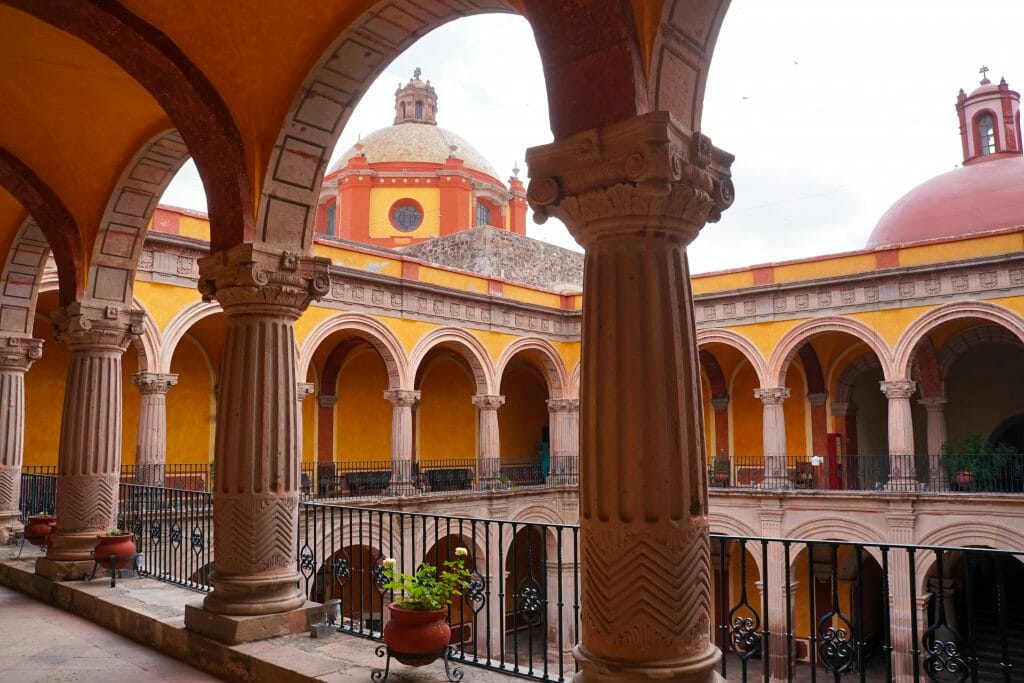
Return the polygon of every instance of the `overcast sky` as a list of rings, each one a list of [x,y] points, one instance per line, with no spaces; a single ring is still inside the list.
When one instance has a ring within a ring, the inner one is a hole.
[[[738,198],[719,223],[707,226],[689,251],[693,272],[704,272],[862,248],[877,220],[894,201],[923,180],[956,167],[963,160],[954,105],[960,87],[969,92],[979,83],[978,67],[988,65],[994,82],[1004,75],[1012,88],[1024,89],[1024,53],[1020,39],[1024,18],[1024,0],[991,0],[985,3],[945,0],[733,0],[716,48],[705,100],[703,131],[718,146],[736,155],[733,173]],[[362,135],[393,123],[395,90],[419,66],[438,91],[438,124],[458,133],[478,149],[506,180],[517,163],[525,180],[525,148],[551,141],[543,76],[533,37],[525,20],[515,16],[491,15],[458,20],[429,34],[396,59],[368,91],[351,118],[335,152],[336,159]],[[205,199],[193,166],[186,166],[163,197],[163,202],[205,211]],[[554,221],[539,226],[528,223],[529,236],[577,248],[564,227]]]

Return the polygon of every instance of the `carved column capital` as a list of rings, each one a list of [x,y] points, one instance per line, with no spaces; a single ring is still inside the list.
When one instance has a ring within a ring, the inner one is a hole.
[[[912,396],[916,389],[916,382],[913,380],[897,380],[893,381],[881,381],[880,386],[881,390],[888,399],[908,399]]]
[[[110,305],[103,305],[92,302],[75,302],[60,308],[54,313],[52,321],[55,339],[65,344],[73,351],[85,351],[90,350],[123,352],[134,338],[142,333],[144,316],[142,311]]]
[[[4,340],[0,340],[0,371],[27,372],[34,361],[41,358],[43,340],[25,337],[9,336]]]
[[[505,400],[505,396],[497,395],[474,395],[472,398],[473,405],[482,410],[496,410],[503,406]]]
[[[308,397],[314,393],[315,387],[314,383],[300,382],[296,386],[296,392],[297,400],[300,404]]]
[[[720,220],[721,212],[733,204],[734,192],[729,169],[734,156],[714,147],[705,135],[684,129],[668,112],[657,111],[598,129],[592,129],[553,143],[528,149],[527,158],[531,179],[527,194],[537,222],[543,223],[549,215],[563,220],[576,239],[586,247],[606,235],[652,234],[652,230],[684,244],[691,242],[705,223]]]
[[[721,396],[710,399],[710,403],[715,411],[724,411],[728,409],[730,398],[729,396]]]
[[[421,392],[417,390],[407,390],[395,389],[384,391],[384,398],[393,404],[394,407],[414,407],[419,401],[421,396]]]
[[[776,387],[772,388],[758,388],[754,389],[754,397],[759,400],[765,405],[781,405],[784,401],[790,397],[790,389],[783,387]]]
[[[320,408],[325,408],[329,409],[334,407],[338,401],[338,397],[334,395],[329,395],[321,394],[317,397],[317,401]]]
[[[296,252],[283,251],[266,245],[246,243],[237,245],[227,250],[214,253],[199,260],[200,276],[199,288],[205,301],[217,300],[230,316],[243,312],[253,314],[267,313],[296,319],[310,302],[325,295],[331,289],[328,268],[331,262],[326,258],[304,256]]]
[[[145,395],[152,394],[166,394],[172,386],[176,385],[178,381],[178,375],[171,373],[161,373],[141,372],[130,376],[131,382],[137,386],[141,394]]]
[[[821,392],[817,393],[811,393],[807,394],[807,398],[808,402],[811,406],[823,406],[827,403],[828,393],[826,392]]]
[[[925,408],[928,413],[944,413],[945,407],[948,402],[947,398],[939,396],[941,397],[929,397],[920,399],[918,403]]]
[[[560,399],[549,399],[546,401],[549,411],[554,412],[570,412],[579,410],[579,399],[564,398]]]

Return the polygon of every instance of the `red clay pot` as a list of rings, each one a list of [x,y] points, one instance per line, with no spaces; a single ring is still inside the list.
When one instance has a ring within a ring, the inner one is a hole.
[[[393,604],[388,604],[391,617],[383,632],[384,641],[391,650],[391,655],[401,663],[412,666],[423,666],[431,663],[441,656],[450,643],[451,630],[447,620],[447,608],[430,611],[421,611],[404,609]]]
[[[138,553],[134,540],[134,533],[130,532],[118,535],[97,535],[97,543],[93,552],[94,557],[103,569],[125,569],[131,566],[133,557]],[[112,555],[121,558],[129,558],[113,562],[109,559]]]
[[[56,526],[57,520],[56,516],[38,515],[33,515],[28,518],[28,522],[24,528],[24,532],[25,540],[34,545],[45,545],[48,538]]]

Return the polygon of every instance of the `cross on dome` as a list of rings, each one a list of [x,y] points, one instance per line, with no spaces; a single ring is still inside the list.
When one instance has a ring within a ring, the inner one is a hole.
[[[984,65],[979,69],[979,73],[982,74],[982,79],[981,84],[986,84],[990,83],[989,79],[987,78],[987,74],[990,69],[985,65]]]

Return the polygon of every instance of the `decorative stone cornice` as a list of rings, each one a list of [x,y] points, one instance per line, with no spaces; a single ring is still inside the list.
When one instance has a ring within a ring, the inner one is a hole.
[[[913,380],[897,380],[893,381],[880,381],[880,388],[884,395],[889,399],[908,399],[912,396],[916,389],[916,382]]]
[[[821,392],[817,393],[811,393],[807,394],[807,398],[808,402],[811,406],[823,406],[827,403],[828,393],[826,392]]]
[[[790,389],[783,387],[777,387],[773,388],[758,388],[754,389],[754,397],[759,400],[765,405],[777,405],[781,404],[790,397]]]
[[[338,400],[338,396],[332,395],[321,394],[317,397],[317,401],[320,408],[325,408],[329,409],[334,407]]]
[[[712,406],[715,411],[724,411],[728,409],[730,399],[729,396],[723,396],[719,397],[711,398],[710,402]]]
[[[33,338],[11,336],[0,342],[0,371],[26,372],[31,366],[34,361],[40,359],[42,355],[42,340]]]
[[[496,410],[503,406],[505,401],[505,396],[499,395],[474,395],[472,398],[473,405],[482,410]]]
[[[304,382],[299,382],[296,386],[296,392],[297,400],[300,404],[308,397],[314,393],[315,387],[314,383]]]
[[[91,301],[89,302],[75,302],[59,309],[54,313],[52,320],[55,339],[65,344],[73,351],[87,350],[124,352],[130,342],[143,331],[144,312],[112,305],[104,305]]]
[[[296,252],[283,251],[265,245],[248,243],[235,246],[225,251],[214,253],[199,260],[200,277],[199,288],[205,301],[217,300],[230,316],[232,307],[268,307],[268,313],[288,315],[297,318],[313,299],[318,299],[330,291],[329,258],[303,256]]]
[[[414,407],[419,401],[421,396],[421,392],[417,390],[407,390],[396,389],[392,390],[386,390],[383,395],[385,399],[392,403],[396,407]]]
[[[579,399],[569,398],[562,398],[560,399],[549,399],[546,401],[549,411],[554,412],[570,412],[579,410]]]
[[[154,394],[166,394],[172,386],[176,385],[178,381],[178,375],[171,373],[163,373],[141,372],[130,376],[131,382],[137,386],[141,394],[145,395]]]
[[[713,147],[707,136],[684,129],[668,112],[658,111],[597,129],[581,132],[564,140],[528,149],[527,158],[531,179],[528,190],[528,197],[536,221],[543,223],[549,215],[562,219],[578,241],[586,247],[605,235],[650,234],[653,229],[686,243],[692,241],[705,223],[717,221],[735,198],[729,169],[734,157]]]

